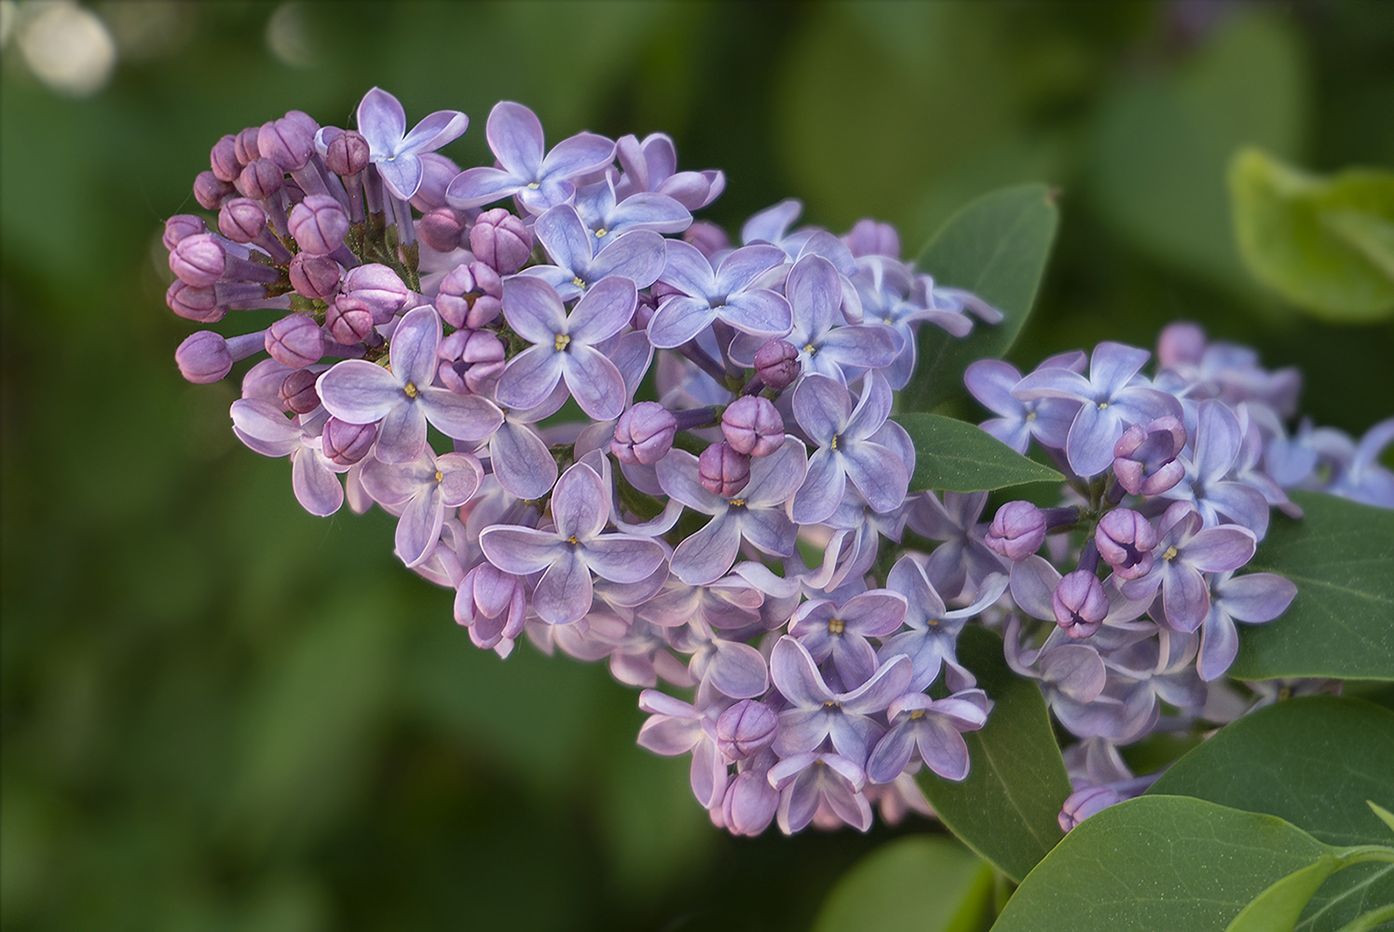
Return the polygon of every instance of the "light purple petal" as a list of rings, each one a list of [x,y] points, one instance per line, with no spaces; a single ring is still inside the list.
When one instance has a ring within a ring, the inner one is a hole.
[[[1053,620],[1054,616],[1052,601],[1053,594],[1061,579],[1061,574],[1042,557],[1033,554],[1024,560],[1013,564],[1010,575],[1010,587],[1012,598],[1022,610],[1032,617],[1042,620]]]
[[[766,272],[785,263],[788,258],[782,249],[769,245],[755,245],[740,248],[727,255],[718,265],[715,271],[717,289],[719,293],[729,296],[749,288],[753,282]]]
[[[734,562],[739,549],[740,539],[739,523],[724,511],[701,529],[693,533],[679,544],[672,555],[670,567],[675,576],[690,585],[704,585],[712,582],[724,575]]]
[[[575,553],[562,549],[558,557],[543,574],[533,594],[533,606],[539,616],[549,624],[566,625],[576,623],[589,612],[593,599],[593,585],[589,569]]]
[[[561,379],[565,371],[568,354],[556,351],[549,341],[532,346],[515,356],[508,364],[500,377],[495,390],[495,396],[499,404],[507,408],[525,410],[537,406],[548,397]]]
[[[866,375],[861,395],[847,422],[844,432],[849,439],[859,440],[870,437],[882,428],[889,416],[894,399],[888,383],[879,372],[873,371]]]
[[[881,738],[869,757],[866,768],[867,778],[874,783],[891,783],[902,773],[909,762],[916,745],[914,731],[909,725],[902,724],[891,728],[889,732]]]
[[[382,422],[374,454],[385,463],[396,464],[408,463],[418,458],[426,447],[427,436],[425,411],[420,405],[409,402],[405,402],[390,409]]]
[[[369,143],[370,149],[375,153],[388,150],[401,140],[406,130],[405,110],[395,96],[375,86],[365,96],[359,105],[356,116],[359,131]]]
[[[420,121],[402,140],[398,148],[398,154],[408,152],[419,154],[435,151],[453,141],[465,132],[468,127],[468,117],[460,111],[443,110],[431,113]]]
[[[1201,644],[1197,664],[1197,670],[1204,681],[1212,682],[1225,674],[1237,655],[1239,642],[1237,630],[1229,613],[1213,605],[1202,629]]]
[[[685,344],[717,319],[717,310],[710,307],[704,298],[675,296],[667,299],[658,309],[650,321],[647,332],[651,343],[658,349],[674,348]]]
[[[844,468],[845,458],[829,448],[818,449],[810,458],[806,477],[794,496],[791,512],[793,519],[802,525],[817,524],[831,517],[840,505],[845,494],[847,477]]]
[[[317,391],[325,408],[335,417],[352,424],[371,424],[381,420],[393,409],[405,401],[399,380],[383,367],[364,360],[351,359],[338,362],[320,376],[317,382]]]
[[[879,513],[888,513],[898,507],[905,499],[910,478],[904,463],[891,451],[879,444],[865,441],[849,445],[842,459],[843,467],[847,476],[866,499],[873,510]]]
[[[621,234],[591,262],[588,273],[591,280],[599,280],[612,275],[632,280],[637,288],[646,288],[656,282],[663,270],[666,254],[665,243],[670,242],[652,231],[644,230],[634,230]]]
[[[232,404],[230,411],[234,427],[240,439],[255,451],[264,455],[277,457],[289,455],[302,447],[305,430],[286,418],[280,408],[268,402],[251,399],[240,399]]]
[[[292,467],[292,487],[298,502],[311,514],[322,517],[334,514],[342,505],[344,498],[343,488],[338,478],[313,451],[307,448],[303,448],[291,455]]]
[[[1236,619],[1249,623],[1261,623],[1270,621],[1282,614],[1297,595],[1297,586],[1286,578],[1268,573],[1256,573],[1232,578],[1218,586],[1216,591],[1226,611]]]
[[[397,553],[407,567],[413,567],[424,561],[429,555],[439,537],[443,523],[444,513],[439,496],[434,489],[423,489],[408,500],[397,525],[395,539]]]
[[[733,641],[720,640],[716,642],[716,652],[707,669],[706,676],[713,686],[725,696],[735,699],[754,698],[760,696],[769,688],[768,670],[763,656],[753,646]]]
[[[538,179],[543,161],[544,137],[540,121],[530,109],[516,102],[502,101],[494,106],[486,123],[486,137],[492,151],[502,166],[511,173],[533,182]]]
[[[788,333],[792,325],[792,314],[786,299],[775,292],[765,289],[757,289],[738,293],[730,297],[725,304],[716,308],[717,316],[740,331],[761,336],[778,337]]]
[[[609,276],[595,283],[582,297],[572,311],[567,321],[567,331],[574,340],[593,345],[599,344],[617,334],[629,324],[637,303],[637,290],[633,281],[619,276]]]
[[[953,781],[963,780],[967,775],[970,767],[967,745],[959,731],[929,715],[916,728],[916,743],[922,757],[931,770],[940,776]]]
[[[1102,397],[1097,400],[1110,399],[1127,385],[1133,376],[1137,374],[1150,357],[1149,351],[1109,341],[1099,343],[1092,353],[1090,363],[1090,380]]]
[[[521,499],[539,499],[552,488],[558,478],[558,464],[534,429],[526,425],[506,420],[490,440],[490,457],[494,473],[505,490]]]
[[[805,647],[795,638],[785,635],[776,643],[771,655],[770,670],[775,686],[786,699],[798,708],[820,708],[836,698],[826,685],[811,655]]]
[[[593,256],[593,244],[591,236],[573,206],[564,204],[549,209],[538,218],[534,226],[534,233],[556,265],[578,275],[587,271]]]
[[[1187,563],[1204,572],[1219,572],[1235,570],[1247,563],[1254,556],[1257,540],[1256,535],[1246,528],[1230,525],[1204,529],[1183,547],[1184,558]]]
[[[403,385],[410,383],[418,387],[431,386],[438,364],[436,352],[441,339],[442,328],[440,319],[431,305],[422,305],[407,313],[393,332],[389,353],[392,372]]]
[[[1193,632],[1199,627],[1210,609],[1210,597],[1208,588],[1200,572],[1189,564],[1175,561],[1166,571],[1162,589],[1163,605],[1166,618],[1171,626],[1183,632]]]
[[[789,273],[785,287],[785,293],[801,328],[808,334],[822,336],[837,320],[842,298],[841,279],[832,263],[820,256],[810,255],[799,260]]]
[[[523,183],[517,175],[491,167],[480,166],[467,169],[450,182],[446,190],[447,203],[454,208],[463,210],[483,206],[514,194]]]
[[[442,502],[446,508],[456,508],[466,503],[480,487],[483,477],[483,470],[478,460],[470,454],[458,452],[449,452],[435,459],[437,472],[441,477],[439,487]]]
[[[561,363],[562,375],[572,395],[584,412],[597,420],[607,421],[618,417],[625,409],[626,391],[624,380],[617,367],[604,355],[590,346],[577,345],[562,353],[553,354]],[[504,387],[500,379],[499,392]]]
[[[1086,402],[1075,417],[1066,440],[1066,453],[1071,468],[1080,476],[1086,478],[1099,474],[1111,466],[1113,459],[1113,450],[1123,431],[1123,426],[1111,407],[1100,408],[1097,404]]]
[[[546,156],[542,162],[540,176],[550,179],[569,180],[595,171],[607,165],[614,159],[615,144],[612,140],[592,133],[582,132],[559,142]]]
[[[512,329],[530,343],[551,346],[557,335],[567,333],[567,315],[561,299],[551,285],[539,278],[528,276],[515,276],[504,281],[502,302],[505,318]]]
[[[450,438],[470,442],[482,440],[492,435],[502,423],[503,415],[496,405],[480,395],[460,395],[443,388],[428,388],[420,390],[414,405],[423,411],[427,420]]]
[[[608,517],[609,505],[606,484],[595,471],[585,464],[575,464],[562,474],[555,487],[552,498],[552,509],[556,536],[562,540],[573,537],[586,544],[603,529]]]
[[[583,553],[583,558],[589,567],[600,577],[617,583],[635,583],[645,580],[661,566],[665,557],[664,547],[651,538],[617,534],[609,534],[593,538],[586,543]]]
[[[772,508],[756,508],[745,511],[739,518],[740,532],[749,543],[765,553],[787,557],[793,553],[798,527],[788,519],[782,509]]]
[[[835,436],[843,432],[852,411],[851,397],[846,388],[837,382],[824,376],[810,376],[800,381],[794,391],[793,411],[800,426],[812,441],[823,447],[827,447]]]
[[[480,534],[479,543],[489,562],[498,569],[517,575],[526,575],[543,570],[568,552],[560,540],[553,534],[532,529],[503,525],[494,525],[487,528]]]
[[[1229,407],[1217,400],[1207,400],[1200,404],[1195,442],[1196,455],[1194,462],[1197,481],[1208,484],[1224,478],[1239,454],[1241,438],[1241,431],[1238,419]]]

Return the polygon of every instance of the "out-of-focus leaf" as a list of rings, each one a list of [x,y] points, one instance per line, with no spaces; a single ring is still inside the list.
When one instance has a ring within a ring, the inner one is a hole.
[[[1234,11],[1186,61],[1170,71],[1140,70],[1105,97],[1095,120],[1094,156],[1089,173],[1095,203],[1109,225],[1157,259],[1242,293],[1255,290],[1238,257],[1228,214],[1225,174],[1231,154],[1242,145],[1257,145],[1284,155],[1295,155],[1306,120],[1307,83],[1301,42],[1291,19],[1254,7]]]
[[[1272,622],[1260,625],[1240,625],[1240,649],[1229,675],[1241,678],[1312,677],[1394,679],[1394,512],[1320,493],[1298,492],[1291,497],[1305,510],[1302,520],[1275,519],[1247,570],[1276,573],[1296,583],[1297,595],[1288,610]]]
[[[959,639],[958,657],[995,703],[984,729],[963,735],[969,747],[971,770],[964,782],[947,781],[924,768],[916,780],[940,819],[967,845],[1014,880],[1020,881],[1063,837],[1057,819],[1060,807],[1072,789],[1050,725],[1046,704],[1036,684],[1013,673],[1004,663],[1002,643],[997,636],[980,628],[968,628]]]
[[[1256,149],[1247,149],[1234,156],[1229,175],[1235,230],[1242,256],[1256,279],[1316,316],[1339,322],[1362,322],[1385,319],[1394,313],[1394,173],[1354,168],[1326,179],[1305,174]]]
[[[1195,797],[1222,805],[1281,817],[1323,842],[1339,846],[1388,844],[1388,833],[1365,801],[1394,802],[1394,712],[1361,700],[1328,696],[1294,698],[1259,710],[1232,723],[1177,761],[1149,790],[1149,794]],[[1394,864],[1361,864],[1342,871],[1316,893],[1308,910],[1301,930],[1333,930],[1374,906],[1394,901]]]
[[[1245,812],[1186,797],[1145,796],[1112,806],[1082,822],[1026,877],[993,927],[994,932],[1165,932],[1221,929],[1254,899],[1280,879],[1312,865],[1332,850],[1296,827],[1276,817]]]
[[[979,929],[992,892],[992,868],[947,838],[916,835],[885,844],[862,859],[837,882],[823,904],[813,926],[814,932],[861,932],[870,928],[882,932],[970,932]]]
[[[963,372],[973,360],[1004,355],[1012,344],[1031,310],[1053,243],[1059,218],[1052,193],[1042,184],[1010,187],[979,198],[955,214],[926,246],[917,261],[916,268],[933,276],[937,286],[968,290],[1004,314],[1004,319],[993,326],[979,321],[967,338],[957,338],[932,325],[921,326],[918,336],[918,361],[915,375],[899,396],[903,410],[925,411],[964,392]]]
[[[928,489],[962,492],[988,491],[1037,482],[1063,482],[1064,478],[1060,473],[1021,455],[975,425],[940,415],[917,413],[897,416],[896,420],[905,428],[915,446],[916,460],[910,491],[922,491]]]

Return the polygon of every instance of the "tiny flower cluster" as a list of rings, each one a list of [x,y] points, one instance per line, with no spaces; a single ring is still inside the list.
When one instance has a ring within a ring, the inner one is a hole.
[[[1285,495],[1288,488],[1318,489],[1384,507],[1394,507],[1394,475],[1377,463],[1379,452],[1394,436],[1394,419],[1378,424],[1358,445],[1337,431],[1303,426],[1294,437],[1283,427],[1295,414],[1299,380],[1295,370],[1265,371],[1249,349],[1208,341],[1199,326],[1181,323],[1161,333],[1154,377],[1141,374],[1151,355],[1144,350],[1105,341],[1087,358],[1079,351],[1050,358],[1024,377],[1005,361],[981,360],[968,367],[965,380],[972,395],[996,415],[981,427],[1022,454],[1035,442],[1070,480],[1067,498],[1052,509],[1017,500],[998,508],[981,540],[987,551],[968,563],[970,579],[983,580],[1009,566],[1010,612],[1005,615],[1006,661],[1018,674],[1038,680],[1058,722],[1081,741],[1066,754],[1076,791],[1065,803],[1059,819],[1064,830],[1110,803],[1140,794],[1156,777],[1133,777],[1116,750],[1159,730],[1187,730],[1196,723],[1229,721],[1250,707],[1223,678],[1239,651],[1236,622],[1255,624],[1277,619],[1297,594],[1293,582],[1271,573],[1241,573],[1268,530],[1270,507],[1299,518],[1302,511]],[[945,503],[964,526],[976,524],[984,497],[945,495]]]
[[[663,754],[691,754],[693,790],[715,822],[741,834],[846,823],[867,830],[874,800],[890,815],[926,806],[909,775],[922,766],[961,780],[970,766],[962,733],[983,727],[991,703],[954,656],[954,633],[1006,590],[1005,573],[968,592],[962,573],[946,594],[964,603],[950,611],[922,557],[877,561],[885,539],[933,523],[938,501],[908,492],[916,451],[889,412],[915,369],[916,329],[928,322],[958,337],[1001,315],[969,293],[940,287],[902,260],[895,230],[867,219],[842,236],[796,224],[801,205],[787,200],[748,219],[735,245],[719,227],[692,218],[725,187],[721,171],[680,171],[668,136],[612,140],[584,132],[547,148],[537,116],[516,102],[496,105],[485,129],[497,165],[462,170],[436,151],[467,129],[464,113],[437,111],[410,129],[398,100],[376,88],[358,106],[356,131],[321,126],[299,111],[221,139],[193,189],[201,206],[217,212],[216,231],[195,215],[172,217],[164,233],[175,278],[166,298],[177,315],[207,323],[244,308],[286,312],[266,329],[230,337],[204,330],[183,341],[175,360],[190,382],[217,382],[258,352],[231,412],[235,434],[257,453],[290,457],[296,499],[316,516],[376,505],[398,517],[394,552],[409,569],[456,591],[455,616],[477,645],[507,657],[519,636],[585,660],[607,659],[616,678],[644,689],[641,745]],[[824,554],[808,567],[797,544],[815,541]],[[942,669],[947,687],[929,697]],[[689,700],[656,690],[660,680]]]

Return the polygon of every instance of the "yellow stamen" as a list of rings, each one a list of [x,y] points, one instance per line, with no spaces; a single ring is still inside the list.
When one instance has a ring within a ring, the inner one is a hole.
[[[574,545],[579,545],[579,540],[574,534],[567,539],[567,543]]]
[[[731,499],[729,502],[730,505],[736,507],[744,507],[746,504],[746,500],[742,498],[738,498],[736,499]]]
[[[835,435],[832,439],[830,445],[830,449],[835,450],[839,449],[839,437]]]
[[[925,710],[921,709],[915,709],[910,714],[909,718],[912,720],[917,720],[922,719],[925,715]]]
[[[532,182],[527,185],[528,189],[533,190],[538,190],[540,186],[538,182]]]
[[[835,635],[841,635],[845,629],[845,624],[841,619],[829,619],[828,626],[829,633]]]
[[[403,389],[409,398],[416,398],[419,392],[414,383],[408,382]]]
[[[1163,559],[1167,561],[1172,561],[1178,554],[1178,550],[1173,544],[1164,552]]]
[[[586,283],[578,276],[573,279],[572,284],[580,288],[586,288]]]
[[[555,336],[554,343],[554,349],[558,352],[564,351],[570,343],[571,339],[569,335],[563,334],[559,334]]]
[[[599,228],[595,234],[597,238],[601,238],[607,235],[608,231],[604,228]]]
[[[437,470],[435,473],[435,481],[438,483],[442,482],[444,477],[441,471]]]

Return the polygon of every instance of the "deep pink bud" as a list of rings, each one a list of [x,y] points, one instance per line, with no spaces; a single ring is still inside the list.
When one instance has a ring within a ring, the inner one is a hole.
[[[718,747],[731,760],[743,760],[763,750],[771,744],[778,729],[778,715],[765,704],[754,699],[745,699],[736,703],[724,711],[717,720],[716,727]]]
[[[1124,508],[1115,508],[1103,516],[1096,530],[1095,540],[1100,556],[1113,567],[1115,574],[1124,579],[1135,579],[1147,574],[1153,566],[1153,551],[1158,542],[1157,532],[1146,518],[1134,511]]]
[[[1001,506],[995,515],[985,538],[987,546],[1002,557],[1018,562],[1036,553],[1044,541],[1047,529],[1045,513],[1034,504],[1024,501],[1012,501]]]
[[[474,289],[480,296],[471,303],[470,312],[466,319],[466,326],[475,329],[486,325],[499,317],[502,311],[502,279],[496,271],[485,263],[476,261],[470,264],[470,272],[474,280]]]
[[[217,210],[223,201],[237,193],[236,188],[231,184],[220,180],[210,171],[205,171],[196,176],[193,188],[193,193],[197,202],[207,210]]]
[[[695,247],[706,257],[710,259],[713,255],[726,249],[730,246],[730,242],[724,230],[718,225],[708,221],[699,220],[693,222],[681,236],[684,240]]]
[[[757,351],[754,358],[755,370],[766,386],[776,389],[785,389],[800,376],[801,365],[798,359],[798,350],[790,343],[781,339],[767,341]]]
[[[767,456],[779,449],[785,439],[784,421],[772,402],[761,396],[746,395],[739,398],[726,408],[722,416],[721,428],[726,441],[735,451],[754,457]]]
[[[182,239],[169,254],[169,268],[181,280],[193,286],[211,286],[222,277],[226,269],[226,252],[221,242],[212,234],[200,234]]]
[[[511,274],[519,270],[530,256],[533,246],[533,233],[520,219],[501,207],[483,212],[477,219],[469,234],[470,248],[477,260],[489,266],[501,275]]]
[[[235,143],[235,154],[240,163],[245,166],[260,157],[258,145],[258,127],[249,127],[244,129],[237,135]]]
[[[372,308],[356,294],[340,294],[329,306],[325,315],[325,325],[333,339],[340,344],[351,345],[368,340],[375,331]]]
[[[307,369],[298,369],[286,376],[278,391],[278,395],[287,409],[296,414],[306,414],[320,406],[320,401],[316,388],[317,374]]]
[[[265,200],[279,193],[285,185],[284,172],[270,159],[258,158],[249,163],[243,170],[235,184],[236,190],[244,196],[257,200]]]
[[[395,273],[385,265],[373,263],[359,266],[346,272],[342,287],[343,293],[351,293],[366,303],[373,313],[374,322],[379,325],[388,322],[406,303],[411,292]]]
[[[290,232],[302,251],[315,255],[328,255],[340,247],[348,233],[350,224],[347,214],[336,199],[327,195],[308,195],[290,211],[288,222]]]
[[[204,219],[195,215],[184,214],[172,216],[166,221],[166,225],[162,240],[166,249],[172,251],[178,243],[189,236],[200,235],[209,232]]]
[[[748,483],[750,475],[750,457],[737,451],[724,441],[707,446],[698,459],[699,480],[708,491],[728,499],[734,498]]]
[[[285,113],[284,121],[297,126],[312,139],[320,128],[316,120],[308,114],[299,110],[292,110]]]
[[[333,259],[327,256],[317,256],[302,252],[295,255],[289,264],[288,273],[291,284],[297,292],[308,298],[328,301],[338,293],[343,272],[342,267]]]
[[[1052,598],[1052,609],[1057,622],[1069,637],[1079,639],[1088,637],[1097,631],[1108,612],[1108,599],[1098,578],[1090,570],[1077,570],[1064,576],[1056,588]]]
[[[236,180],[242,169],[242,163],[238,160],[236,152],[236,137],[229,134],[222,137],[213,147],[210,153],[210,161],[213,174],[220,180],[230,184]]]
[[[614,436],[611,442],[611,451],[621,462],[633,465],[652,465],[662,459],[671,449],[677,426],[675,416],[660,404],[653,402],[639,402],[622,413],[616,423]]]
[[[364,170],[370,162],[370,148],[366,138],[356,131],[348,130],[336,136],[328,145],[325,158],[327,167],[336,174],[345,177],[358,174]]]
[[[218,303],[215,285],[193,286],[181,280],[176,280],[168,289],[166,295],[167,305],[179,316],[202,323],[211,323],[220,320],[225,316],[226,308]]]
[[[340,465],[350,466],[362,460],[368,453],[376,439],[378,430],[377,424],[357,425],[347,423],[331,416],[326,421],[323,426],[321,438],[323,451],[328,458]]]
[[[266,213],[259,203],[249,198],[238,197],[226,200],[219,210],[218,225],[221,234],[234,242],[245,244],[255,241],[261,234],[266,225],[267,219]]]
[[[267,352],[280,363],[294,369],[304,368],[318,361],[324,354],[324,333],[309,314],[295,313],[276,321],[265,333],[265,344]]]
[[[448,207],[442,207],[426,213],[417,224],[417,234],[420,240],[435,252],[448,253],[460,247],[465,227],[458,212]]]
[[[1152,421],[1144,427],[1136,424],[1129,426],[1115,445],[1113,469],[1119,483],[1130,494],[1149,496],[1158,495],[1174,487],[1184,476],[1184,466],[1177,458],[1185,446],[1187,436],[1183,423],[1175,417],[1163,416]]]
[[[298,120],[281,119],[264,123],[259,132],[257,145],[260,155],[274,162],[286,173],[297,171],[306,165],[314,151],[314,131],[308,129]]]

